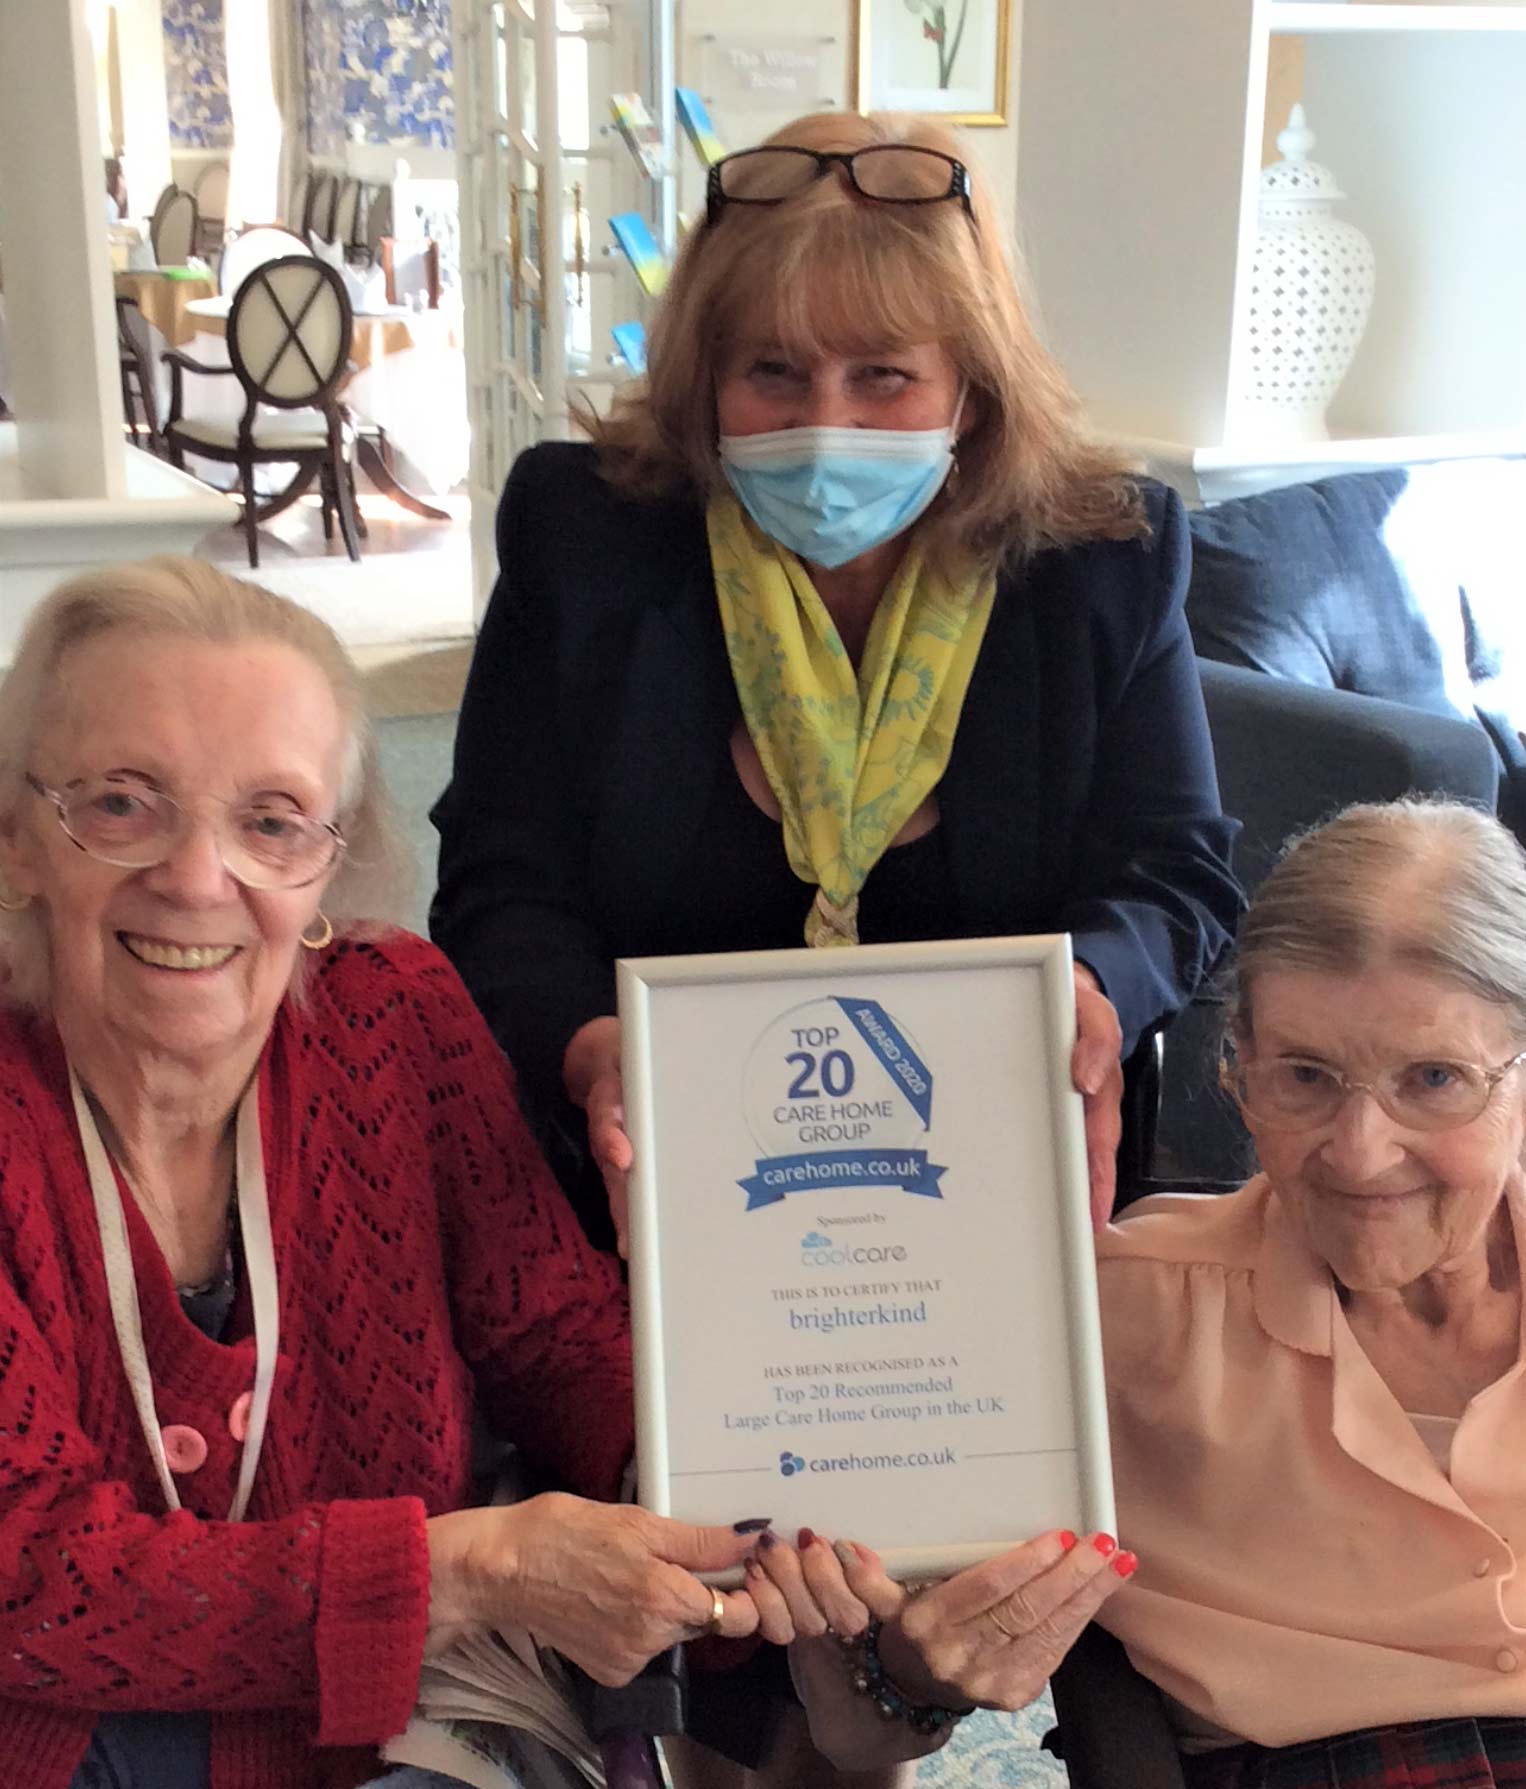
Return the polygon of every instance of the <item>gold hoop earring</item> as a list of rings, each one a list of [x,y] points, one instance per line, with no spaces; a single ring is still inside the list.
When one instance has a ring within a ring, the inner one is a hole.
[[[23,911],[30,906],[32,899],[31,895],[24,895],[19,898],[12,898],[7,895],[4,890],[0,888],[0,912],[15,913]]]
[[[306,931],[301,934],[300,941],[303,947],[311,951],[318,951],[324,949],[332,942],[334,935],[334,927],[328,917],[320,910],[316,917],[321,924],[321,934],[316,937],[309,937]]]

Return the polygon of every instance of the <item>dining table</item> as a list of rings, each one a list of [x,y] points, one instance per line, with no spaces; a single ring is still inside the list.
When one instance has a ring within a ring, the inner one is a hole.
[[[126,298],[135,306],[147,325],[157,332],[163,347],[184,347],[196,334],[196,325],[190,314],[190,305],[216,295],[216,285],[210,274],[184,276],[157,270],[153,271],[121,271],[113,274],[114,294]]]
[[[403,508],[430,519],[450,520],[448,512],[428,502],[419,491],[441,496],[462,482],[469,466],[469,442],[463,333],[459,308],[415,309],[403,305],[354,312],[349,374],[338,395],[357,422],[357,462],[375,486]],[[191,356],[210,366],[227,367],[226,327],[232,300],[223,296],[196,298],[184,307],[195,333]],[[230,419],[242,411],[242,391],[228,380],[185,377],[185,414]]]

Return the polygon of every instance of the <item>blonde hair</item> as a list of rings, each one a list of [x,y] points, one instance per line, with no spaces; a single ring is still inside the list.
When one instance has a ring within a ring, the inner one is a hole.
[[[801,358],[852,356],[925,341],[940,342],[967,383],[969,426],[958,445],[958,472],[928,517],[928,537],[935,549],[970,554],[987,563],[1093,537],[1132,538],[1147,531],[1140,494],[1125,460],[1086,439],[1077,400],[1025,312],[985,182],[972,168],[974,229],[958,201],[908,205],[861,201],[841,178],[825,177],[780,205],[727,205],[714,226],[695,226],[682,248],[651,331],[646,380],[625,388],[606,421],[584,415],[607,481],[634,497],[656,497],[686,490],[703,499],[725,488],[717,451],[716,390],[722,362],[737,342],[754,334]],[[765,143],[834,152],[903,142],[969,161],[957,138],[929,119],[885,114],[820,113],[776,131]]]
[[[291,646],[318,667],[331,691],[348,733],[337,822],[347,842],[323,901],[337,932],[364,933],[366,920],[384,922],[400,912],[413,878],[412,859],[393,818],[381,776],[377,746],[365,709],[355,668],[333,630],[303,607],[202,561],[164,557],[91,571],[58,587],[37,607],[25,627],[12,665],[0,683],[0,833],[14,834],[35,744],[69,653],[86,642],[114,632],[184,638],[222,645],[257,639]],[[13,1004],[42,1008],[48,993],[47,944],[36,909],[0,915],[0,997]],[[303,964],[299,960],[293,991],[299,993]]]
[[[1508,829],[1488,813],[1454,801],[1408,798],[1387,803],[1354,805],[1293,841],[1253,898],[1243,919],[1227,990],[1226,1014],[1232,1037],[1250,1041],[1256,979],[1263,973],[1288,970],[1348,974],[1392,964],[1420,970],[1503,1008],[1526,1036],[1526,854]]]

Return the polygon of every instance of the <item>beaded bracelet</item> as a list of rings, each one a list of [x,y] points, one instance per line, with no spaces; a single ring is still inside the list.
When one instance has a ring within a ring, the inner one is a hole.
[[[868,1626],[858,1637],[837,1636],[845,1658],[849,1680],[855,1690],[871,1699],[884,1720],[903,1719],[918,1734],[930,1736],[950,1726],[972,1710],[950,1708],[934,1704],[918,1705],[911,1702],[887,1675],[879,1654],[879,1639],[882,1623],[872,1617]]]

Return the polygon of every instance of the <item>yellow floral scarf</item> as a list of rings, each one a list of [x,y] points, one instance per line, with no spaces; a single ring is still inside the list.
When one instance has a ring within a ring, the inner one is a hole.
[[[957,582],[930,567],[915,535],[876,612],[857,673],[801,560],[757,530],[731,495],[712,498],[707,511],[709,545],[727,648],[744,719],[782,813],[784,839],[791,868],[817,891],[803,925],[806,942],[813,946],[856,944],[858,894],[874,864],[942,777],[995,598],[994,572]]]

